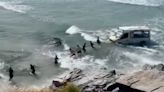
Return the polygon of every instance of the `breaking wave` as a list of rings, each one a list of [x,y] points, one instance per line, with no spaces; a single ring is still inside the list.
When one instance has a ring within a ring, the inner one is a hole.
[[[163,0],[107,0],[110,1],[120,3],[132,4],[137,5],[151,6],[155,7],[163,5],[164,0],[163,2]]]
[[[72,35],[75,34],[80,34],[84,39],[88,41],[93,41],[94,43],[97,39],[97,37],[100,37],[100,39],[103,43],[104,42],[108,43],[109,41],[109,37],[118,37],[119,36],[121,32],[120,33],[118,29],[104,30],[85,30],[81,29],[76,26],[72,25],[74,26],[71,26],[71,27],[67,29],[65,33]]]
[[[4,8],[5,9],[9,10],[20,13],[26,13],[27,11],[32,9],[32,7],[25,5],[20,4],[23,2],[11,1],[10,3],[9,1],[5,2],[4,1],[0,1],[0,7]]]
[[[48,56],[52,58],[53,58],[57,55],[58,55],[60,59],[59,58],[60,66],[60,67],[65,68],[69,68],[67,69],[73,70],[74,68],[78,68],[82,69],[86,70],[85,69],[97,67],[97,68],[100,67],[98,68],[106,67],[105,64],[106,61],[107,63],[107,59],[103,58],[105,59],[98,59],[97,57],[97,60],[94,56],[88,55],[82,57],[76,56],[71,57],[71,56],[68,50],[65,49],[68,48],[68,45],[66,45],[66,48],[64,48],[64,51],[48,51],[50,50],[42,52],[43,55]]]

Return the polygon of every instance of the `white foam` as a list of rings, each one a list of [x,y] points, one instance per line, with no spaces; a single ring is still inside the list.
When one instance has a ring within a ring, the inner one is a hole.
[[[64,42],[64,50],[69,50],[70,47],[66,44]]]
[[[152,65],[162,63],[162,61],[154,60],[153,58],[143,55],[141,55],[133,53],[128,52],[124,52],[123,54],[129,57],[131,60],[137,61],[139,62],[135,62],[141,64],[141,65],[148,64]]]
[[[109,1],[121,3],[131,4],[138,5],[151,6],[157,7],[158,6],[162,5],[164,1],[162,0],[107,0]]]
[[[94,43],[97,39],[95,36],[87,34],[88,33],[81,33],[81,35],[84,39],[88,41],[93,41]]]
[[[74,26],[71,26],[71,27],[67,29],[65,33],[70,34],[75,34],[80,33],[81,29],[80,29],[76,26],[72,25]]]
[[[116,34],[116,32],[120,30],[116,29],[118,30],[114,29],[108,30],[85,30],[78,28],[80,27],[75,26],[71,26],[71,27],[67,29],[65,33],[73,35],[74,34],[80,34],[84,39],[88,41],[93,41],[94,43],[97,39],[97,37],[100,37],[100,41],[105,42],[109,43],[107,42],[109,42],[109,37],[114,36],[115,36],[120,35],[119,31],[117,35]]]
[[[67,68],[71,70],[75,68],[84,69],[96,67],[100,67],[100,68],[105,66],[105,62],[108,60],[104,59],[95,59],[95,57],[88,55],[82,57],[78,57],[74,56],[76,57],[71,57],[70,53],[68,52],[70,51],[57,51],[51,52],[53,51],[48,51],[41,54],[54,58],[56,54],[59,58],[60,66],[60,67],[65,68]]]
[[[6,64],[4,62],[0,62],[0,70],[4,68],[4,64]],[[1,60],[0,59],[0,61],[1,61]]]
[[[9,10],[20,13],[27,13],[25,12],[32,9],[32,7],[25,5],[21,5],[21,2],[13,2],[15,1],[10,2],[6,2],[0,1],[0,7],[4,7],[2,8]]]

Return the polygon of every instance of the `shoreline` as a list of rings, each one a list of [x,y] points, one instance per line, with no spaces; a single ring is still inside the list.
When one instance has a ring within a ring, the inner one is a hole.
[[[54,81],[57,81],[48,87],[42,88],[32,88],[34,87],[28,88],[18,88],[15,86],[13,86],[6,89],[9,90],[4,92],[54,92],[53,90],[60,88],[60,86],[56,87],[56,85],[58,85],[61,83],[63,83],[62,87],[64,84],[67,85],[67,83],[72,83],[81,89],[81,92],[118,92],[118,90],[122,90],[121,92],[125,92],[123,91],[126,90],[140,90],[135,92],[164,92],[161,90],[164,90],[164,66],[163,64],[159,64],[157,65],[144,65],[142,70],[140,72],[140,70],[136,72],[129,74],[118,74],[117,71],[113,70],[112,71],[102,70],[100,70],[104,72],[100,72],[96,74],[90,74],[81,70],[82,69],[75,69],[70,72],[65,73],[58,78],[55,78]],[[112,85],[113,87],[115,85],[119,86],[114,88],[111,89]],[[126,89],[124,89],[124,88],[129,87]],[[121,89],[122,86],[123,88],[123,89]],[[131,92],[133,91],[129,91]]]

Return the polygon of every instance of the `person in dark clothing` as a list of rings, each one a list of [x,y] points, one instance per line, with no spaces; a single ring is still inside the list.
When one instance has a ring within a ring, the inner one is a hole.
[[[82,49],[85,54],[86,50],[86,44],[85,42],[82,48]]]
[[[75,55],[75,51],[73,50],[72,49],[72,48],[69,49],[71,56],[74,56]]]
[[[95,48],[93,43],[94,42],[90,41],[90,46],[93,48]]]
[[[58,59],[59,59],[57,55],[56,54],[54,61],[55,64],[58,64]]]
[[[14,75],[13,76],[14,71],[11,66],[9,69],[9,81],[11,81]]]
[[[82,53],[81,48],[78,44],[77,46],[77,53],[81,54]]]
[[[31,64],[30,65],[31,73],[34,75],[36,75],[35,68],[35,66]]]
[[[100,37],[97,37],[97,41],[96,41],[99,46],[101,43],[100,39],[98,38]]]

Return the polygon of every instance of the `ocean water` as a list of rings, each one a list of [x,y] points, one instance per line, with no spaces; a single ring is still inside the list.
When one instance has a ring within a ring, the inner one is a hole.
[[[53,79],[61,74],[66,71],[70,70],[74,68],[79,68],[85,71],[94,70],[94,71],[105,68],[109,70],[115,69],[121,72],[130,72],[141,69],[144,64],[153,64],[164,63],[164,30],[164,0],[0,0],[0,76],[2,77],[0,80],[0,88],[2,92],[5,87],[11,84],[8,80],[8,69],[11,65],[14,70],[14,78],[12,84],[19,86],[35,86],[37,87],[49,85]],[[140,47],[128,46],[116,45],[112,44],[107,40],[107,36],[111,36],[117,32],[118,34],[119,32],[116,28],[120,26],[129,26],[132,25],[145,25],[151,28],[151,39],[158,44],[151,47]],[[85,41],[87,44],[87,53],[83,54],[81,57],[75,58],[70,57],[69,50],[68,52],[69,47],[75,48],[78,43],[81,47]],[[52,43],[51,39],[55,38],[53,37],[57,37],[61,39],[63,43],[63,47],[56,47],[49,43]],[[100,45],[95,44],[96,49],[92,49],[89,45],[89,41],[95,42],[98,35],[103,43]],[[37,77],[31,76],[29,67],[30,63],[36,65]],[[55,55],[58,55],[60,64],[59,66],[54,66],[54,59]]]

